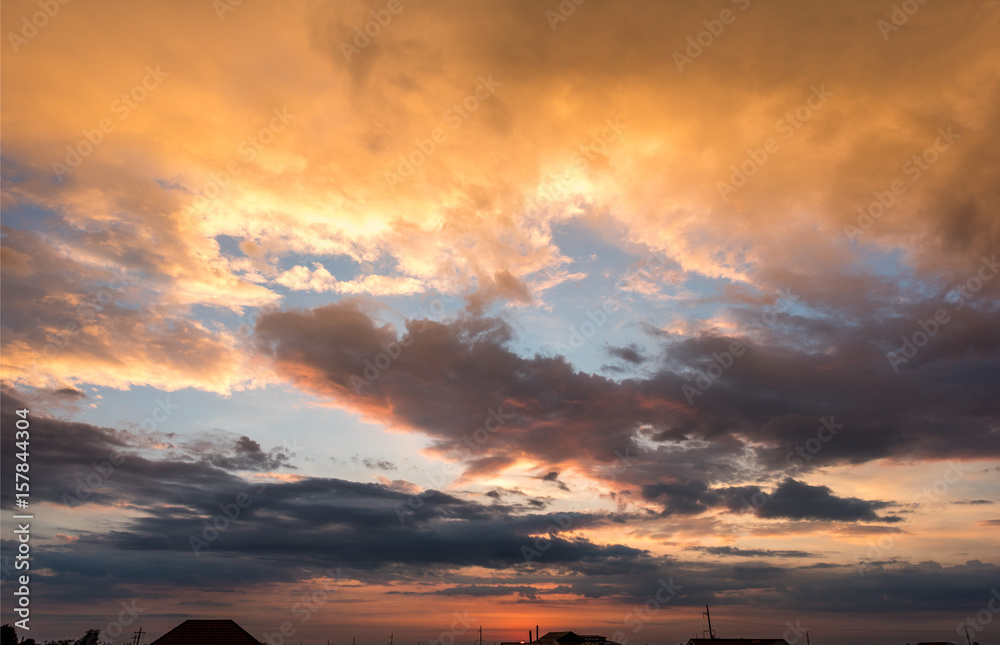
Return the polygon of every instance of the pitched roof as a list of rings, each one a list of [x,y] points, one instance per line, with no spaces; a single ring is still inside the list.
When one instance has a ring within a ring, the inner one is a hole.
[[[259,641],[232,620],[187,620],[152,642],[152,645],[262,645]]]

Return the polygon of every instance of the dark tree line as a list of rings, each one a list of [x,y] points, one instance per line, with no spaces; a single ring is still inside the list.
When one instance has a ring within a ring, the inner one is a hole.
[[[100,640],[100,629],[89,629],[81,638],[77,639],[50,640],[45,641],[43,645],[113,645],[109,642]],[[0,645],[39,645],[33,638],[27,638],[19,640],[15,629],[9,624],[5,624],[0,627]]]

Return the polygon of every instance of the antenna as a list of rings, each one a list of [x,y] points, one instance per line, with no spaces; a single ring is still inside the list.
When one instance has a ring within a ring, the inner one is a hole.
[[[143,632],[141,626],[140,629],[136,632],[134,632],[133,645],[141,645],[141,639]]]
[[[807,644],[807,645],[811,645],[809,635],[808,630],[806,630]]]
[[[707,618],[708,624],[708,631],[710,639],[716,639],[716,635],[711,625],[711,621],[709,607],[706,603],[706,611],[703,615]]]
[[[972,643],[971,639],[969,635],[968,628],[968,624],[966,624],[965,627],[965,631],[969,645],[972,645]]]

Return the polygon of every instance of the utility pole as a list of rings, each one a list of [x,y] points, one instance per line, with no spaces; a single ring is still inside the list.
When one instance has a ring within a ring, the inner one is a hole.
[[[968,628],[968,624],[966,624],[965,627],[965,631],[969,645],[973,645],[969,634]]]
[[[135,645],[141,645],[141,637],[143,633],[141,626],[140,629],[136,632],[134,632],[134,636],[133,643]]]
[[[807,629],[806,633],[807,639],[807,645],[811,645],[808,631]]]
[[[709,639],[717,639],[714,630],[712,629],[709,607],[706,603],[706,611],[704,615],[707,618],[708,624]]]

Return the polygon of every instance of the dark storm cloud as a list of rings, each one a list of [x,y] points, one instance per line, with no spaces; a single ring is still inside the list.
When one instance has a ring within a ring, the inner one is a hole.
[[[206,454],[204,458],[207,462],[222,469],[236,471],[247,470],[264,471],[273,470],[283,466],[287,466],[287,457],[279,452],[265,453],[261,448],[260,444],[246,436],[241,436],[230,448],[230,453],[214,453]]]
[[[81,399],[86,398],[86,394],[79,390],[72,388],[66,387],[68,388],[62,388],[54,391],[53,394],[74,399]]]
[[[492,280],[481,280],[479,288],[467,297],[467,310],[476,315],[480,315],[494,302],[505,300],[509,300],[525,304],[531,304],[532,300],[530,290],[526,284],[514,276],[507,270],[502,270],[495,273]]]
[[[558,479],[559,473],[556,471],[552,471],[541,477],[540,476],[540,480],[554,483],[562,490],[569,491],[569,487],[563,482]]]
[[[665,483],[649,484],[642,486],[642,495],[644,499],[662,504],[664,515],[691,515],[705,512],[722,501],[722,497],[716,491],[710,491],[708,485],[701,481],[682,481]]]
[[[363,300],[348,300],[312,310],[268,314],[257,325],[257,340],[284,373],[302,387],[382,419],[418,429],[435,440],[431,448],[463,459],[470,474],[489,475],[526,457],[554,469],[571,466],[598,477],[607,475],[624,454],[635,456],[617,477],[618,486],[656,484],[667,470],[675,480],[703,481],[710,485],[739,483],[736,455],[751,455],[771,481],[805,473],[819,465],[861,463],[889,456],[924,459],[979,458],[1000,454],[1000,437],[993,430],[1000,417],[1000,312],[983,300],[955,312],[947,328],[896,374],[885,355],[937,306],[949,306],[943,286],[932,300],[905,298],[909,305],[890,310],[885,302],[905,296],[899,287],[886,284],[884,293],[858,295],[864,306],[813,310],[810,316],[780,312],[770,326],[759,324],[754,338],[726,337],[709,333],[689,338],[661,337],[666,362],[649,376],[616,381],[577,371],[563,357],[522,357],[509,348],[514,331],[500,319],[464,317],[448,322],[410,320],[404,330],[376,323]],[[685,388],[699,384],[699,375],[713,373],[720,360],[728,367],[689,401]],[[366,365],[386,352],[398,354],[384,370],[366,372]],[[750,320],[762,314],[749,305],[732,311]],[[725,355],[738,340],[744,349],[731,363]],[[676,512],[685,511],[684,492],[675,492]],[[864,509],[845,508],[846,516]]]
[[[185,504],[198,495],[205,495],[207,499],[224,498],[247,485],[232,472],[267,470],[289,465],[287,456],[275,449],[265,454],[258,443],[244,436],[226,443],[198,440],[190,447],[170,443],[170,436],[111,429],[34,414],[30,418],[32,463],[45,465],[33,471],[31,494],[33,499],[72,506],[121,502],[138,505]],[[16,421],[15,409],[31,408],[18,392],[5,387],[0,394],[3,405],[0,415],[3,441],[13,444]],[[13,488],[4,487],[2,499],[3,508],[11,508],[14,499]],[[13,470],[15,455],[13,451],[3,451],[2,466]],[[164,443],[171,447],[162,450],[169,458],[152,458],[163,455],[151,447],[153,443]]]
[[[556,589],[538,589],[534,587],[525,585],[467,585],[469,586],[452,587],[432,592],[436,595],[482,597],[505,596],[515,594],[535,600],[539,595],[548,595],[561,592]]]
[[[625,361],[634,365],[638,365],[644,363],[647,359],[640,353],[641,349],[638,345],[633,343],[626,347],[608,347],[607,350],[610,355]]]
[[[811,519],[850,522],[863,521],[898,522],[902,519],[894,516],[882,517],[878,516],[875,511],[893,505],[889,502],[836,497],[827,486],[813,486],[788,478],[769,494],[765,504],[757,510],[757,516],[765,518],[785,518],[797,520]]]
[[[704,552],[711,555],[731,557],[765,557],[798,558],[815,557],[816,554],[798,550],[743,549],[737,547],[727,546],[710,547],[704,546],[694,546],[685,548],[687,550]]]
[[[234,442],[227,457],[214,455],[196,461],[176,452],[166,452],[166,458],[152,459],[143,453],[146,447],[143,436],[38,416],[32,419],[33,464],[39,474],[32,480],[33,500],[72,505],[125,505],[142,513],[122,526],[103,534],[81,532],[74,543],[50,549],[49,559],[60,559],[60,554],[112,547],[114,552],[172,552],[178,557],[200,558],[201,551],[280,559],[291,553],[333,566],[332,552],[358,569],[374,571],[402,566],[480,566],[504,568],[526,562],[521,548],[536,544],[533,536],[550,534],[542,563],[546,566],[570,566],[583,562],[636,560],[644,557],[643,551],[619,545],[600,546],[579,538],[566,539],[556,535],[563,529],[550,515],[520,514],[526,505],[480,504],[430,489],[417,496],[381,485],[333,479],[305,478],[293,482],[247,481],[227,469],[243,470],[267,460],[258,444],[244,436]],[[24,405],[15,392],[4,390],[3,413],[4,441],[13,442],[14,410]],[[228,526],[216,538],[195,549],[191,538],[206,539],[206,530],[217,517]],[[600,516],[565,514],[563,519],[577,529],[602,521]],[[179,582],[178,575],[191,583],[202,574],[198,569],[180,567],[164,576]],[[66,576],[82,567],[89,571],[86,559],[67,558],[57,569]],[[14,454],[4,451],[5,468],[13,465]],[[239,518],[224,517],[228,509],[230,516],[239,503]]]
[[[397,466],[390,461],[385,459],[367,458],[361,458],[357,456],[352,458],[352,462],[363,464],[367,469],[389,471],[397,470]]]
[[[33,551],[39,569],[39,599],[71,603],[85,594],[90,598],[156,597],[166,589],[196,587],[206,591],[256,587],[306,579],[337,566],[355,579],[374,584],[424,581],[429,567],[445,573],[456,583],[438,593],[456,596],[515,596],[531,600],[557,594],[643,603],[667,580],[682,587],[674,601],[678,606],[696,606],[753,589],[746,602],[760,598],[792,608],[822,607],[832,610],[963,607],[977,600],[999,572],[995,566],[974,561],[961,566],[943,566],[935,563],[871,562],[862,578],[852,566],[788,567],[767,563],[740,565],[659,557],[621,544],[599,545],[563,532],[646,521],[641,517],[573,513],[535,514],[492,497],[488,506],[435,491],[424,491],[419,509],[401,519],[397,510],[413,496],[381,485],[308,477],[291,482],[245,481],[206,461],[186,462],[138,457],[142,438],[127,433],[36,417],[39,433],[62,432],[69,442],[42,441],[34,458],[41,471],[72,475],[72,464],[120,449],[126,458],[85,503],[125,505],[138,512],[113,526],[73,531],[74,539],[64,543],[40,542]],[[771,492],[769,516],[836,519],[842,521],[868,519],[885,503],[835,497],[829,490],[788,479]],[[650,486],[643,492],[652,500],[673,503],[683,512],[732,498],[736,489],[711,490],[695,481]],[[694,549],[718,557],[809,558],[810,554],[791,551],[706,547]],[[461,567],[480,567],[517,574],[511,584],[487,585],[462,581]],[[59,487],[41,480],[40,498],[58,502]],[[232,453],[258,454],[251,441],[237,441]],[[4,410],[13,409],[21,402],[6,390]],[[242,500],[238,518],[232,516],[235,502]],[[4,541],[5,554],[17,545]],[[193,549],[192,538],[206,541]],[[80,453],[74,461],[66,451]]]
[[[753,511],[758,517],[770,519],[815,520],[842,522],[874,521],[891,523],[903,521],[897,516],[881,517],[875,512],[893,505],[889,502],[838,497],[827,486],[813,486],[789,477],[768,493],[757,486],[728,487],[712,489],[703,481],[684,481],[649,484],[642,487],[643,498],[662,507],[662,515],[695,515],[717,508],[726,508],[732,512]]]
[[[1000,571],[996,566],[975,561],[953,567],[932,562],[875,564],[861,577],[853,566],[829,565],[790,567],[767,564],[743,565],[655,558],[620,547],[598,555],[592,552],[574,563],[559,559],[546,565],[543,558],[529,564],[502,563],[505,571],[517,570],[514,584],[486,585],[445,565],[446,579],[458,584],[428,593],[449,596],[481,597],[515,595],[529,598],[563,593],[588,598],[616,598],[627,604],[644,603],[665,583],[681,587],[671,604],[691,607],[731,600],[734,593],[753,591],[742,598],[748,605],[780,606],[799,611],[862,611],[877,615],[891,610],[952,609],[960,612],[978,606],[984,591],[990,589]],[[236,587],[246,588],[307,579],[322,571],[341,566],[343,575],[372,584],[390,582],[426,583],[426,563],[392,562],[398,550],[383,553],[384,567],[374,568],[352,562],[353,551],[343,555],[335,551],[340,542],[325,551],[317,547],[300,552],[302,541],[271,543],[255,548],[247,538],[234,538],[227,532],[198,558],[136,542],[128,549],[99,535],[64,547],[39,546],[36,563],[56,573],[43,573],[39,585],[45,600],[72,600],[87,592],[89,597],[110,599],[133,596],[154,583],[160,589],[173,587],[223,591]],[[370,548],[376,552],[387,545],[380,541]],[[114,584],[96,584],[110,576]],[[422,552],[428,544],[422,539],[417,546]],[[495,567],[487,557],[483,566]]]

